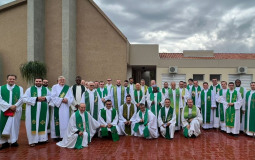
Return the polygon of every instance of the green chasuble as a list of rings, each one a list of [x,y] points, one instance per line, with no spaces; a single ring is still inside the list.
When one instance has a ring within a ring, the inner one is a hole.
[[[75,114],[76,121],[76,125],[77,129],[81,132],[84,132],[84,128],[82,118],[80,114],[80,111],[76,111]],[[85,121],[85,128],[88,135],[88,143],[90,143],[90,130],[88,118],[88,114],[86,110],[84,113]],[[83,138],[83,136],[78,135],[75,146],[74,148],[79,149],[83,148],[82,144]]]
[[[146,85],[144,85],[144,93],[142,94],[146,95],[147,94],[148,86]]]
[[[223,103],[219,103],[220,111],[220,121],[222,122],[226,121],[224,119],[224,108]],[[219,92],[219,96],[223,96],[223,90],[222,88]]]
[[[196,97],[195,99],[196,94],[196,90],[194,85],[193,85],[191,94],[193,102],[193,104],[196,104]],[[199,85],[197,88],[198,96],[201,92],[201,88]]]
[[[115,108],[118,112],[118,108],[121,106],[118,106],[118,101],[117,90],[117,86],[113,86],[113,91],[114,105]],[[125,93],[125,89],[122,85],[121,88],[121,104],[119,105],[123,105],[124,104],[124,100],[125,96],[124,98]]]
[[[130,113],[128,118],[128,107],[126,103],[123,105],[123,116],[127,121],[131,121],[130,120],[133,115],[135,111],[135,107],[133,103],[131,103],[130,108]],[[129,135],[131,135],[131,125],[125,125],[125,133]]]
[[[252,91],[248,91],[246,94],[246,103],[244,104],[246,104],[245,108],[246,106],[245,119],[245,131],[251,132],[255,132],[255,93],[254,93],[251,95],[251,92]],[[252,96],[251,97],[250,102],[250,106],[249,103],[249,99],[250,95]],[[248,126],[248,122],[249,120],[249,130],[247,130]],[[249,112],[248,114],[248,107],[250,109]],[[248,115],[249,113],[249,119],[248,119]]]
[[[40,135],[45,134],[46,119],[47,115],[48,106],[47,101],[43,101],[45,102],[41,102],[41,107],[40,112],[39,123],[38,134]],[[32,135],[35,135],[36,133],[36,124],[37,108],[37,103],[39,102],[36,102],[34,106],[31,106],[31,131]],[[31,97],[38,97],[37,88],[34,86],[32,86],[31,89]],[[47,96],[47,90],[46,88],[42,86],[41,91],[41,96],[43,97]]]
[[[178,118],[179,116],[179,103],[180,93],[179,89],[175,89],[175,93],[176,97],[175,98],[176,102],[174,107],[174,101],[173,93],[172,89],[169,89],[168,94],[169,92],[169,98],[171,102],[171,107],[173,107],[175,108],[176,116],[176,124],[174,125],[178,126],[179,124]]]
[[[56,136],[60,136],[60,132],[59,119],[59,107],[56,107],[55,105],[54,110],[54,116],[55,128],[55,132]],[[69,86],[68,85],[64,85],[64,86],[59,95],[60,98],[64,98],[67,93],[69,89]]]
[[[8,137],[8,139],[10,135],[2,135],[2,133],[5,127],[7,121],[9,117],[4,115],[4,112],[2,111],[1,110],[0,126],[0,133],[1,137]],[[20,90],[19,86],[15,85],[12,91],[12,101],[11,105],[13,105],[17,103],[17,102],[20,98]],[[10,91],[7,88],[7,84],[2,86],[1,87],[1,95],[3,100],[9,104],[10,95]]]
[[[114,141],[114,142],[119,140],[119,136],[117,132],[116,126],[112,126],[111,129],[112,140]],[[107,127],[102,127],[101,130],[102,137],[106,137],[108,136],[108,132]],[[105,122],[107,121],[106,116],[106,111],[103,107],[101,110],[101,116],[104,120]],[[117,114],[117,110],[114,108],[112,108],[112,114],[111,121],[112,123],[115,118]]]
[[[206,103],[206,107],[205,104],[205,94],[204,90],[202,90],[201,95],[201,108],[203,119],[203,123],[210,123],[211,113],[211,91],[209,88],[207,92]]]
[[[107,87],[104,87],[103,92],[101,92],[101,88],[97,88],[97,91],[101,99],[102,98],[103,98],[108,95],[108,92]]]
[[[151,94],[153,91],[153,87],[150,87],[147,89],[149,94]],[[158,93],[160,91],[159,88],[160,87],[157,87]]]
[[[162,100],[162,96],[161,92],[157,92],[157,104],[155,104],[155,103],[151,105],[151,112],[156,116],[157,115],[158,117],[158,113],[161,107],[160,105],[159,105]],[[154,97],[155,99],[154,95],[153,91],[150,95],[150,101],[154,101]],[[156,109],[157,106],[157,111]]]
[[[187,105],[184,109],[184,118],[188,120],[195,118],[197,115],[197,109],[195,105],[192,106],[192,111],[190,115],[189,112],[189,108]],[[187,127],[184,127],[183,132],[183,133],[186,138],[190,137],[188,135],[188,131]]]
[[[164,124],[169,122],[172,118],[174,109],[170,106],[167,114],[167,117],[165,117],[165,107],[162,107],[161,110],[161,118]],[[167,126],[166,129],[166,133],[165,137],[166,139],[170,139],[169,128],[169,126]]]
[[[235,121],[235,106],[228,106],[228,108],[226,110],[226,126],[231,127],[231,128],[234,127]],[[235,89],[234,92],[232,93],[232,97],[230,98],[230,92],[228,88],[226,95],[226,99],[227,103],[233,103],[237,101],[237,92]],[[229,100],[231,99],[231,101]]]
[[[141,100],[143,96],[142,90],[139,91],[135,90],[134,91],[134,95],[135,101],[136,103],[140,103]],[[137,106],[138,112],[140,110],[139,106],[138,108]],[[138,93],[139,95],[139,100],[138,97]]]
[[[98,98],[97,93],[98,92],[94,91],[94,106],[93,115],[92,115],[95,120],[98,120]],[[90,100],[89,96],[89,92],[87,91],[85,91],[85,97],[86,111],[90,113],[91,114],[92,114],[91,111]]]
[[[136,123],[134,129],[133,128],[134,132],[137,132],[140,125],[144,125],[145,127],[143,131],[144,137],[147,138],[150,136],[148,126],[148,109],[146,108],[143,121],[145,122],[140,122]],[[142,120],[142,113],[140,109],[139,114],[139,116]]]
[[[167,89],[168,91],[169,89],[169,88],[162,88],[162,93],[165,94]]]
[[[219,117],[219,113],[218,108],[219,103],[217,101],[216,104],[216,117]],[[215,94],[217,94],[221,89],[221,88],[220,84],[217,84],[216,86],[216,90]],[[214,91],[213,90],[213,85],[211,85],[210,88],[210,90]]]

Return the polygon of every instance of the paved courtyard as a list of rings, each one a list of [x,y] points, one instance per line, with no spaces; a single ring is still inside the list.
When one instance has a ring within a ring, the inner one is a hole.
[[[55,141],[50,139],[49,143],[45,144],[40,144],[34,147],[28,146],[24,120],[21,123],[21,128],[19,138],[19,148],[11,148],[0,151],[0,160],[17,159],[69,159],[69,160],[76,159],[107,159],[111,160],[118,159],[154,159],[195,159],[255,159],[255,138],[249,137],[242,134],[238,137],[234,137],[216,130],[202,131],[203,132],[201,136],[197,138],[188,139],[184,138],[181,132],[176,132],[174,140],[168,140],[161,138],[150,140],[146,140],[142,138],[128,137],[121,136],[119,142],[114,142],[106,139],[94,138],[88,148],[84,148],[80,150],[61,148],[57,146]]]

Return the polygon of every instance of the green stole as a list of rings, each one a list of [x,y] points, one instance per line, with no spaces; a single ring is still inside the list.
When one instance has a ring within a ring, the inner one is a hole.
[[[162,88],[162,93],[165,94],[166,93],[166,88]],[[167,88],[168,91],[170,89],[168,88]]]
[[[191,86],[187,85],[187,89],[189,92],[190,88],[190,87]]]
[[[19,86],[15,85],[12,91],[12,102],[11,106],[12,105],[16,104],[20,97],[20,90]],[[2,86],[1,87],[1,95],[3,100],[9,104],[10,95],[10,91],[7,88],[7,84]],[[8,119],[8,116],[5,116],[3,111],[1,111],[0,126],[0,133],[1,137],[7,137],[5,136],[9,137],[9,135],[2,135],[2,133],[5,127],[6,123]]]
[[[216,104],[216,117],[219,117],[219,113],[218,108],[219,103],[217,101]],[[216,95],[218,92],[221,88],[220,84],[217,84],[216,87]],[[210,88],[213,92],[213,85],[211,85]]]
[[[179,89],[175,89],[176,91],[176,95],[175,93],[176,97],[176,102],[174,107],[174,100],[173,93],[172,89],[169,89],[168,93],[169,91],[169,97],[171,102],[171,106],[175,108],[176,116],[176,124],[174,125],[178,126],[179,124],[178,118],[179,116],[179,103],[180,93]]]
[[[210,123],[211,113],[211,91],[209,88],[207,92],[206,103],[207,101],[206,106],[206,114],[205,111],[205,94],[204,90],[202,90],[201,95],[201,107],[203,119],[203,123]],[[205,118],[206,115],[206,120]]]
[[[183,96],[184,98],[185,94],[186,94],[186,89],[185,88],[182,88],[182,93],[181,93],[181,96]],[[182,99],[183,105],[184,106],[185,103],[185,99]],[[179,89],[180,90],[180,88]],[[183,98],[181,97],[181,98]]]
[[[155,102],[152,106],[151,104],[151,110],[153,114],[158,116],[159,111],[160,109],[160,105],[159,105],[162,100],[162,97],[161,92],[157,92],[157,105],[156,103],[157,107],[157,112],[156,109]],[[154,93],[152,93],[154,92],[150,93],[150,100],[153,101],[154,101]]]
[[[115,86],[113,86],[113,90],[114,104],[116,110],[117,108],[117,112],[119,107],[118,104],[118,100],[117,91],[117,87]],[[123,105],[124,103],[125,88],[122,86],[121,87],[121,104],[119,105]]]
[[[244,88],[242,87],[241,86],[239,91],[240,93],[242,98],[244,98]],[[242,123],[242,111],[240,114],[240,123]]]
[[[60,132],[59,121],[59,107],[56,107],[55,105],[54,110],[54,116],[55,128],[55,132],[56,136],[60,136]],[[64,98],[66,95],[69,89],[69,86],[68,85],[64,85],[64,86],[59,95],[59,98]]]
[[[248,118],[248,114],[250,115],[249,118],[249,132],[253,132],[254,134],[255,130],[255,115],[254,117],[255,113],[255,94],[254,92],[251,96],[251,99],[250,106],[248,106],[249,96],[250,98],[251,91],[248,91],[246,94],[246,104],[245,108],[246,106],[245,119],[245,129],[247,132],[247,124]],[[248,108],[250,108],[250,113],[248,113]]]
[[[117,132],[116,126],[112,126],[111,129],[112,140],[114,141],[114,142],[119,140],[119,136]],[[108,136],[108,131],[107,127],[102,127],[101,130],[102,137]],[[106,114],[106,111],[103,107],[101,110],[101,116],[104,120],[107,124]],[[112,114],[111,121],[112,123],[115,118],[117,114],[117,110],[114,108],[112,108]]]
[[[147,94],[148,86],[146,85],[144,85],[144,93],[142,94],[146,95]]]
[[[106,87],[105,86],[103,91],[102,93],[100,88],[97,88],[97,91],[101,99],[102,98],[103,98],[108,95],[108,91]]]
[[[193,84],[192,89],[191,95],[192,93],[191,97],[192,96],[193,103],[196,104],[196,97],[195,99],[196,95],[196,92],[195,87]],[[198,96],[201,91],[201,87],[199,85],[197,88]]]
[[[164,124],[169,122],[172,118],[174,109],[170,106],[167,114],[167,117],[165,117],[165,107],[162,107],[161,110],[161,118]],[[166,139],[170,139],[169,128],[169,126],[167,126],[166,129],[166,133],[165,137]]]
[[[77,84],[76,84],[74,85],[73,85],[72,89],[74,98],[76,99],[76,90]],[[81,95],[85,92],[85,88],[82,84],[81,87]]]
[[[145,113],[144,118],[144,122],[140,122],[136,123],[134,129],[133,128],[134,132],[137,132],[140,125],[144,125],[145,127],[143,131],[144,137],[146,138],[150,136],[149,130],[148,127],[148,110],[147,107]],[[139,111],[139,116],[142,120],[142,113],[143,112]]]
[[[45,134],[45,129],[47,113],[48,106],[47,101],[43,101],[42,103],[41,101],[41,107],[39,121],[39,125],[38,134],[40,135]],[[37,109],[37,103],[39,102],[36,102],[34,106],[31,106],[31,134],[34,135],[36,134],[36,125]],[[31,97],[38,97],[37,88],[34,86],[32,86],[31,89]],[[41,96],[43,97],[47,96],[47,90],[46,88],[42,86],[41,91]]]
[[[76,126],[78,130],[78,131],[83,132],[84,132],[83,123],[82,118],[80,114],[80,111],[76,111],[75,114],[76,122]],[[90,130],[88,118],[88,114],[86,110],[84,113],[85,121],[85,128],[88,135],[88,143],[90,143]],[[83,136],[78,135],[75,146],[74,148],[79,149],[83,148],[82,144],[83,138]]]
[[[153,87],[149,87],[148,89],[148,93],[151,94],[153,91]],[[159,87],[157,87],[158,93],[159,91]]]
[[[226,111],[226,126],[231,127],[231,128],[234,127],[235,119],[235,107],[233,106],[231,106],[227,108]],[[230,93],[228,88],[226,95],[226,99],[227,103],[232,103],[236,102],[237,98],[237,92],[235,89],[234,92],[232,94],[231,102],[230,99]]]
[[[189,114],[189,108],[187,105],[184,109],[184,118],[190,120],[188,119],[192,119],[196,117],[197,115],[197,110],[195,105],[193,105],[192,108],[192,114]],[[187,127],[184,127],[183,132],[183,133],[186,138],[190,137],[188,135],[188,131]]]
[[[131,117],[133,116],[135,107],[133,103],[131,103],[130,110],[129,118],[127,115],[128,115],[128,107],[126,103],[123,105],[123,117],[128,121],[130,121]],[[129,135],[131,135],[131,125],[125,125],[125,133]]]
[[[222,122],[226,121],[224,119],[224,110],[223,103],[219,103],[220,109],[220,121]],[[219,96],[223,96],[223,90],[222,88],[219,92]]]
[[[94,108],[93,115],[92,115],[95,120],[98,120],[98,100],[97,93],[98,92],[94,91]],[[85,97],[86,111],[90,113],[91,113],[90,108],[91,107],[90,104],[90,100],[88,91],[85,91]]]
[[[136,90],[134,90],[134,95],[136,103],[140,103],[141,100],[143,95],[142,90],[139,91],[139,98],[138,100],[138,92],[137,94],[138,91]],[[137,106],[138,112],[140,110],[139,106],[138,108]]]
[[[130,87],[128,87],[130,86],[126,87],[127,96],[128,95],[130,91]]]

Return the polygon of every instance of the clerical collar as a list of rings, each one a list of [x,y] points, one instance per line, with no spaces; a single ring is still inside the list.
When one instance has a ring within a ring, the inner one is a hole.
[[[106,107],[107,110],[112,110],[112,107],[109,109]]]
[[[35,85],[35,87],[39,89],[43,87],[41,86],[39,87]]]
[[[204,89],[204,91],[208,91],[208,89]]]
[[[170,108],[170,106],[167,107],[166,105],[165,108]]]
[[[131,104],[130,102],[130,104],[126,103],[129,107]]]
[[[11,86],[8,84],[7,83],[7,88],[12,89],[15,87],[15,84]]]

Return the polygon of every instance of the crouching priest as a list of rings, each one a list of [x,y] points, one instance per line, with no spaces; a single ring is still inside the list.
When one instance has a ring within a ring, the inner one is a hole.
[[[90,143],[92,138],[96,132],[96,129],[100,127],[100,124],[86,111],[86,105],[83,103],[79,105],[79,110],[72,114],[72,115],[70,118],[68,126],[67,131],[62,141],[61,141],[56,144],[61,147],[73,148],[80,149],[88,146],[88,143]]]

